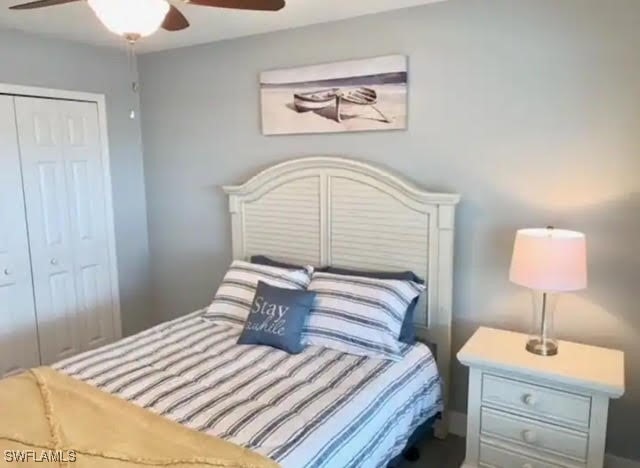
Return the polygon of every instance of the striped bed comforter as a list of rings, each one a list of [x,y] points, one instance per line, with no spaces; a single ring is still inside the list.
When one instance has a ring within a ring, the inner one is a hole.
[[[442,410],[440,380],[432,354],[425,345],[403,345],[403,359],[398,362],[378,360],[311,346],[299,355],[290,355],[272,347],[236,345],[241,328],[202,317],[202,312],[197,312],[112,344],[57,363],[55,369],[193,429],[230,441],[271,458],[286,468],[319,467],[383,467],[403,449],[407,439],[418,425]]]

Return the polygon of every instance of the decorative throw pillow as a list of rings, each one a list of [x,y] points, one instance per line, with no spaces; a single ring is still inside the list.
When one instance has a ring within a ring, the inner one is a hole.
[[[257,286],[259,281],[267,281],[274,286],[288,289],[305,290],[309,284],[312,272],[311,268],[295,270],[252,264],[247,262],[236,260],[230,266],[216,294],[215,298],[204,315],[205,318],[223,321],[239,326],[243,326],[253,302]]]
[[[353,270],[335,267],[327,267],[321,271],[336,274],[350,276],[358,276],[370,278],[403,280],[412,281],[419,284],[425,284],[425,282],[411,271],[399,272],[367,271]],[[409,305],[407,308],[401,330],[398,339],[403,342],[409,344],[413,344],[417,341],[414,321],[415,309],[421,296],[417,296]]]
[[[347,353],[385,359],[396,360],[400,358],[400,350],[402,345],[398,340],[405,313],[410,303],[425,290],[425,286],[409,280],[391,280],[339,275],[328,273],[314,273],[308,290],[318,293],[303,335],[306,344],[329,347]]]
[[[265,345],[281,349],[291,354],[299,354],[304,348],[302,341],[302,332],[316,295],[314,292],[281,288],[273,286],[265,282],[260,281],[241,335],[237,344],[246,344]]]

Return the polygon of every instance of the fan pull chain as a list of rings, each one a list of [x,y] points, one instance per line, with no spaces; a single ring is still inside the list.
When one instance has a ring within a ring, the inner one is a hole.
[[[132,121],[136,119],[135,103],[139,90],[139,86],[138,79],[136,74],[135,65],[135,40],[127,39],[127,46],[128,66],[131,82],[131,89],[134,96],[134,101],[133,105],[130,110],[129,117]]]

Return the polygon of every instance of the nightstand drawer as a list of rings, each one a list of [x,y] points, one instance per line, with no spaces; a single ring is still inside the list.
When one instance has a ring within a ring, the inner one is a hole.
[[[562,424],[581,429],[586,431],[589,427],[591,404],[591,398],[509,379],[489,374],[483,374],[482,401],[487,404],[503,408],[509,411],[532,416],[547,421]]]
[[[550,425],[483,407],[481,414],[481,434],[501,439],[540,451],[545,451],[576,460],[582,462],[586,461],[587,456],[588,440],[587,435],[579,432]]]
[[[523,455],[486,444],[481,442],[480,449],[480,466],[488,468],[564,468],[559,465],[552,464],[547,462],[543,462]]]

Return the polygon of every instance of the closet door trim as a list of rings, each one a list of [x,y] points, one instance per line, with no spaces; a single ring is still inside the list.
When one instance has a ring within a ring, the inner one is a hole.
[[[0,82],[0,94],[53,99],[90,102],[97,104],[101,151],[101,158],[103,169],[105,203],[106,207],[107,235],[110,274],[111,280],[111,293],[113,301],[113,313],[114,335],[115,340],[122,338],[122,331],[116,247],[115,240],[115,229],[113,209],[112,186],[110,158],[108,139],[108,130],[105,95],[92,93],[26,86],[10,84]]]

